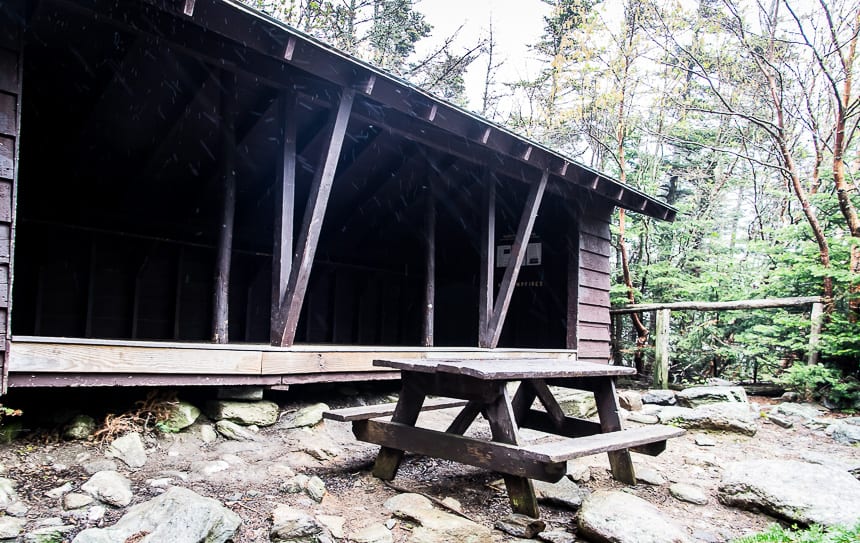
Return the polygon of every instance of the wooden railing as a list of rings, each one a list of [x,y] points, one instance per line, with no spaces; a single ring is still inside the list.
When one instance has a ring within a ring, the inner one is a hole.
[[[667,388],[670,352],[669,345],[671,311],[716,311],[778,308],[811,305],[811,321],[807,362],[812,365],[818,362],[818,345],[822,321],[824,298],[816,296],[810,297],[796,297],[716,302],[703,302],[697,301],[649,304],[638,304],[612,309],[609,313],[616,315],[654,311],[656,315],[655,324],[655,357],[653,383],[654,388]]]

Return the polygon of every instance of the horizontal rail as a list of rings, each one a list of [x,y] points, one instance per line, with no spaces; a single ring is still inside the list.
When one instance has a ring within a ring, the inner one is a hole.
[[[809,296],[807,297],[793,297],[749,300],[713,302],[696,301],[646,304],[637,304],[611,309],[610,314],[627,314],[664,309],[679,310],[717,311],[728,310],[761,309],[798,306],[824,302],[824,298],[819,296]]]

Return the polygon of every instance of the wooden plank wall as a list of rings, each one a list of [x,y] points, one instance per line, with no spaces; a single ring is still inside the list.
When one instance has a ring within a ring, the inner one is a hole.
[[[610,257],[611,246],[610,225],[612,206],[593,206],[580,218],[579,229],[579,271],[577,325],[577,340],[578,359],[587,361],[606,363],[610,357]]]
[[[8,353],[7,332],[9,328],[10,277],[12,246],[14,235],[13,221],[14,209],[14,186],[17,172],[18,140],[20,117],[22,28],[23,3],[16,1],[6,2],[0,12],[0,348],[2,352],[0,359],[0,394],[5,393],[8,367],[5,357]]]

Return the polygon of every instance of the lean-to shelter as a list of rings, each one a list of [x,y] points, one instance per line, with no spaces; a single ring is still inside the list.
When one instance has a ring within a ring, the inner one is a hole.
[[[438,98],[232,0],[7,0],[0,4],[0,345],[4,349],[2,387],[197,384],[285,385],[304,382],[390,378],[396,375],[371,365],[379,357],[533,357],[609,361],[610,219],[615,206],[671,221],[676,210],[611,178]]]

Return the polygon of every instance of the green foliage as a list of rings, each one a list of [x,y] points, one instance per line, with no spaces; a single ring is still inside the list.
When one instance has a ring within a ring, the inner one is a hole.
[[[852,528],[842,527],[827,528],[817,525],[810,526],[809,528],[800,530],[795,525],[791,528],[785,528],[776,524],[769,526],[767,530],[761,533],[733,540],[732,543],[854,543],[860,540],[860,522]]]

